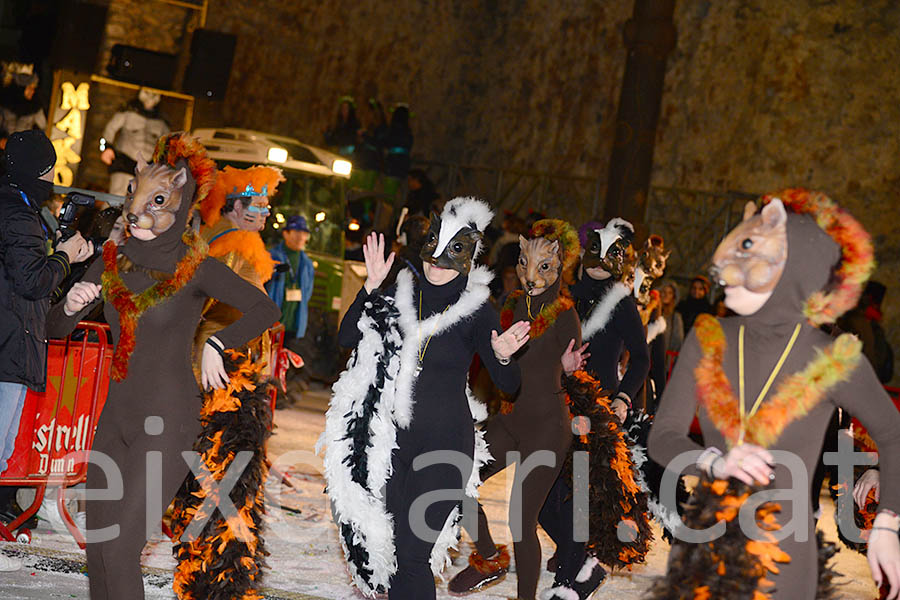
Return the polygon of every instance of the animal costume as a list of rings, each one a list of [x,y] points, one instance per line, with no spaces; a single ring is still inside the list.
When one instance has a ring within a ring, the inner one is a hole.
[[[192,449],[201,431],[201,396],[191,368],[191,344],[204,305],[209,297],[219,299],[241,310],[243,317],[216,335],[225,348],[238,348],[276,322],[279,313],[268,297],[217,260],[207,257],[205,244],[186,227],[195,202],[204,198],[212,186],[216,168],[200,145],[182,134],[166,136],[159,141],[151,164],[139,163],[124,212],[129,223],[153,231],[158,237],[146,242],[131,236],[120,248],[110,241],[104,246],[103,259],[94,262],[83,281],[102,283],[105,314],[115,343],[108,400],[100,417],[92,452],[109,456],[121,472],[124,493],[119,500],[87,500],[87,530],[95,531],[110,526],[118,527],[118,535],[107,541],[88,541],[87,556],[92,600],[144,598],[140,559],[149,526],[154,528],[189,471],[181,453]],[[51,336],[66,336],[93,304],[72,316],[65,316],[63,301],[54,307]],[[93,461],[88,468],[88,489],[108,489],[111,483],[104,468]],[[148,457],[159,460],[161,480],[148,482]],[[162,500],[154,507],[147,507],[147,498]],[[223,579],[227,578],[230,564],[222,565]],[[240,567],[255,572],[256,563]]]
[[[230,496],[241,509],[243,539],[238,540],[229,535],[229,521],[220,513],[215,515],[195,540],[184,539],[183,533],[202,508],[206,494],[201,477],[189,476],[173,503],[172,529],[177,543],[173,553],[179,561],[175,577],[175,592],[184,600],[207,598],[255,598],[259,587],[266,552],[261,534],[264,511],[263,484],[267,475],[266,443],[271,431],[272,417],[267,387],[263,381],[269,372],[270,342],[268,332],[264,332],[227,357],[231,389],[214,391],[205,395],[201,415],[202,431],[193,447],[210,471],[209,480],[220,481],[236,456],[241,451],[252,452],[253,459],[237,480]],[[221,214],[227,198],[241,199],[267,195],[283,178],[279,169],[268,167],[253,167],[243,170],[228,167],[218,173],[214,187],[198,206],[206,225],[200,236],[209,246],[208,254],[224,263],[243,279],[258,289],[271,276],[274,266],[258,232],[237,229],[229,219]],[[194,370],[199,382],[202,350],[209,337],[240,319],[242,313],[225,303],[210,298],[206,304],[194,341]]]
[[[159,110],[160,94],[143,88],[135,98],[120,107],[105,126],[102,135],[108,149],[113,149],[115,153],[113,160],[109,167],[110,180],[109,193],[124,196],[127,192],[128,183],[133,176],[138,156],[146,157],[151,155],[158,139],[170,132],[170,125]]]
[[[275,193],[278,183],[285,180],[279,168],[264,166],[257,166],[242,170],[227,166],[217,176],[215,185],[198,208],[205,224],[200,234],[209,247],[209,256],[219,259],[236,273],[265,293],[264,284],[272,278],[275,264],[258,231],[242,230],[221,212],[227,201],[249,201],[255,197],[266,197]],[[195,337],[195,371],[199,374],[200,352],[209,336],[240,318],[240,312],[233,307],[221,302],[210,301],[203,313],[203,319]],[[255,358],[268,358],[270,343],[268,335],[264,334],[250,345]]]
[[[564,599],[587,598],[606,577],[600,562],[616,568],[643,561],[652,537],[648,523],[646,494],[641,489],[640,476],[631,456],[622,426],[609,407],[616,397],[630,406],[647,375],[649,360],[643,325],[631,292],[622,280],[633,257],[631,246],[633,227],[626,221],[615,217],[604,228],[589,230],[582,262],[584,269],[602,267],[610,276],[603,280],[594,280],[586,272],[571,288],[582,325],[582,341],[591,343],[582,385],[575,381],[568,382],[570,413],[587,425],[574,438],[571,451],[588,450],[591,461],[589,498],[591,503],[591,534],[587,544],[574,542],[571,466],[564,468],[547,497],[538,521],[557,543],[555,585],[542,597]],[[634,522],[635,536],[623,543],[614,532],[623,519]],[[620,385],[618,377],[618,364],[624,348],[631,353],[631,361]]]
[[[325,467],[327,489],[354,584],[368,597],[388,588],[389,599],[435,599],[434,577],[448,562],[446,550],[457,542],[460,498],[477,496],[478,470],[490,457],[485,444],[473,426],[473,418],[484,419],[487,412],[468,394],[467,371],[476,352],[498,386],[511,394],[519,386],[519,369],[514,361],[502,366],[491,347],[491,331],[499,331],[499,320],[487,302],[490,275],[486,268],[470,266],[480,251],[482,233],[493,215],[485,203],[471,198],[456,198],[446,205],[440,217],[434,215],[421,259],[460,271],[460,275],[444,285],[434,285],[425,278],[416,281],[408,268],[400,272],[394,289],[368,294],[363,287],[341,324],[338,341],[345,347],[356,347],[347,369],[336,383],[321,442],[327,444]],[[437,463],[417,470],[412,467],[433,451],[449,451],[465,464],[448,464],[444,455]],[[423,508],[426,525],[440,536],[420,540],[410,520],[421,520]],[[415,499],[440,490],[442,499],[423,505]]]
[[[759,215],[745,215],[745,220],[722,241],[713,258],[713,275],[727,286],[743,286],[751,292],[772,294],[754,314],[718,319],[701,315],[687,339],[665,392],[650,435],[649,454],[663,466],[683,452],[703,449],[687,436],[692,418],[698,414],[705,444],[723,453],[744,441],[774,450],[786,451],[801,459],[808,475],[815,470],[828,422],[838,405],[857,417],[868,429],[881,451],[883,482],[880,508],[900,511],[900,420],[868,362],[861,357],[859,341],[848,334],[832,339],[817,327],[833,321],[854,304],[873,267],[873,249],[868,235],[853,218],[822,194],[792,188],[764,199],[768,204]],[[649,597],[671,599],[687,597],[801,599],[830,597],[825,585],[830,575],[820,560],[829,552],[817,552],[808,483],[803,492],[807,505],[767,502],[756,508],[757,525],[770,533],[779,530],[796,515],[808,534],[802,543],[794,534],[777,543],[771,538],[748,540],[735,517],[749,494],[760,490],[736,479],[716,480],[704,473],[685,514],[686,525],[698,529],[720,519],[726,522],[726,534],[709,544],[679,544],[673,551],[667,574]],[[776,464],[772,489],[789,488],[794,480],[784,464]]]
[[[522,385],[508,413],[494,416],[486,426],[485,438],[495,460],[481,471],[481,480],[487,480],[507,467],[507,452],[518,452],[517,466],[526,463],[535,452],[547,449],[555,454],[553,465],[534,468],[512,491],[513,498],[521,498],[521,521],[510,519],[516,541],[514,545],[517,577],[517,596],[523,600],[534,600],[541,568],[541,550],[536,530],[540,509],[564,462],[572,438],[569,415],[561,388],[562,365],[560,360],[572,339],[579,348],[581,344],[580,324],[565,285],[571,282],[580,247],[576,231],[565,221],[543,220],[535,223],[527,240],[519,235],[521,252],[516,270],[524,289],[510,293],[501,313],[501,326],[506,329],[519,320],[531,322],[530,341],[516,356],[522,371]],[[457,575],[448,586],[452,593],[470,592],[493,582],[505,574],[509,563],[509,554],[505,547],[495,547],[483,508],[479,505],[476,549],[469,558],[469,566]]]

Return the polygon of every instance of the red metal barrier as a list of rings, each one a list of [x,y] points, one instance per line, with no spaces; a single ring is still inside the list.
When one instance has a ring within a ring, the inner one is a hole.
[[[0,522],[0,540],[14,540],[13,533],[32,517],[40,507],[48,485],[64,488],[84,482],[87,470],[86,455],[92,445],[97,421],[105,403],[109,385],[109,373],[113,349],[109,341],[109,327],[105,324],[81,322],[69,339],[50,341],[48,345],[48,363],[47,384],[45,393],[27,392],[14,451],[6,469],[0,476],[0,485],[34,487],[36,492],[34,502],[7,526]],[[57,500],[59,513],[70,532],[83,549],[84,540],[64,505],[64,494],[60,493]]]

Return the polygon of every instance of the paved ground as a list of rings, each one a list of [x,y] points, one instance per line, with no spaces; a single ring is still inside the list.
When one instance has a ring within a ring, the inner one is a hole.
[[[311,452],[323,427],[327,392],[307,392],[295,408],[276,411],[277,428],[270,445],[270,455],[295,485],[294,489],[275,486],[276,497],[270,498],[269,532],[266,540],[270,551],[266,596],[271,599],[358,600],[362,598],[350,585],[323,491],[324,482],[318,470],[318,459]],[[84,572],[84,556],[68,534],[55,532],[44,527],[36,531],[31,545],[0,544],[0,551],[23,557],[26,566],[21,571],[0,574],[0,599],[43,600],[57,598],[88,600],[87,578]],[[662,574],[668,550],[668,544],[659,540],[653,548],[646,564],[625,575],[612,577],[595,593],[594,599],[638,600],[654,578]],[[172,600],[171,571],[174,565],[169,541],[161,536],[149,542],[143,556],[147,600]],[[844,576],[839,598],[869,600],[876,595],[864,557],[843,549],[838,555],[838,569]],[[497,476],[482,488],[482,498],[499,544],[505,542],[510,535],[505,524],[507,484],[512,482],[511,477]],[[475,596],[479,598],[499,600],[515,596],[515,575],[511,573],[504,582]],[[823,519],[826,535],[834,540],[834,530],[830,513]],[[463,567],[468,551],[467,547],[450,570],[451,575]],[[552,543],[540,532],[546,559]],[[551,583],[551,576],[544,571],[540,585],[542,590]],[[448,598],[445,584],[440,584],[438,598]]]

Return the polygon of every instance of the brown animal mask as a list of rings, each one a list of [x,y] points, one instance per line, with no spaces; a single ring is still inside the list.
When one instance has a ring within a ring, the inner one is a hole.
[[[157,236],[168,230],[176,222],[176,217],[182,202],[182,189],[187,181],[187,171],[183,168],[174,169],[165,164],[159,163],[148,164],[139,155],[134,179],[130,182],[123,209],[123,215],[128,223],[151,231]]]
[[[651,235],[640,250],[639,257],[639,263],[642,268],[646,278],[653,280],[657,279],[663,275],[666,267],[667,260],[672,252],[664,249],[663,238],[657,235]]]
[[[559,276],[562,265],[559,254],[559,240],[551,242],[545,238],[541,237],[529,240],[520,235],[519,239],[520,247],[520,254],[516,269],[517,275],[526,293],[531,296],[539,295],[556,282]]]
[[[721,285],[727,287],[743,287],[754,293],[767,293],[773,290],[781,277],[787,258],[786,212],[781,200],[775,199],[765,206],[759,214],[755,214],[756,205],[750,201],[745,208],[743,221],[723,239],[717,248],[712,259],[713,265],[710,271],[714,279]]]

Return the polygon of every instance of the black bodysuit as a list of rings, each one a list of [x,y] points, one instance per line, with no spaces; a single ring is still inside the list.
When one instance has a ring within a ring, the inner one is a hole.
[[[457,466],[443,462],[417,470],[413,470],[413,461],[417,456],[434,451],[454,451],[472,459],[474,448],[473,422],[466,394],[467,372],[476,353],[480,356],[496,385],[508,393],[514,393],[520,384],[519,366],[513,361],[505,367],[498,362],[491,346],[491,330],[500,332],[499,319],[490,306],[483,301],[468,317],[462,318],[448,329],[430,339],[414,389],[412,419],[408,429],[397,429],[397,447],[392,456],[393,472],[387,484],[387,509],[393,515],[398,569],[391,581],[389,600],[427,600],[435,597],[434,580],[429,562],[434,541],[417,537],[410,523],[411,509],[417,498],[437,490],[463,490],[469,478]],[[468,281],[467,277],[459,276],[445,285],[435,286],[423,279],[413,284],[413,304],[418,312],[421,297],[421,320],[442,312],[459,299]],[[362,336],[357,326],[367,294],[363,288],[341,322],[338,342],[345,347],[355,347]],[[428,502],[424,519],[430,529],[440,531],[458,500]],[[424,345],[431,332],[422,330],[420,344]],[[395,287],[385,292],[389,297],[397,294]]]

